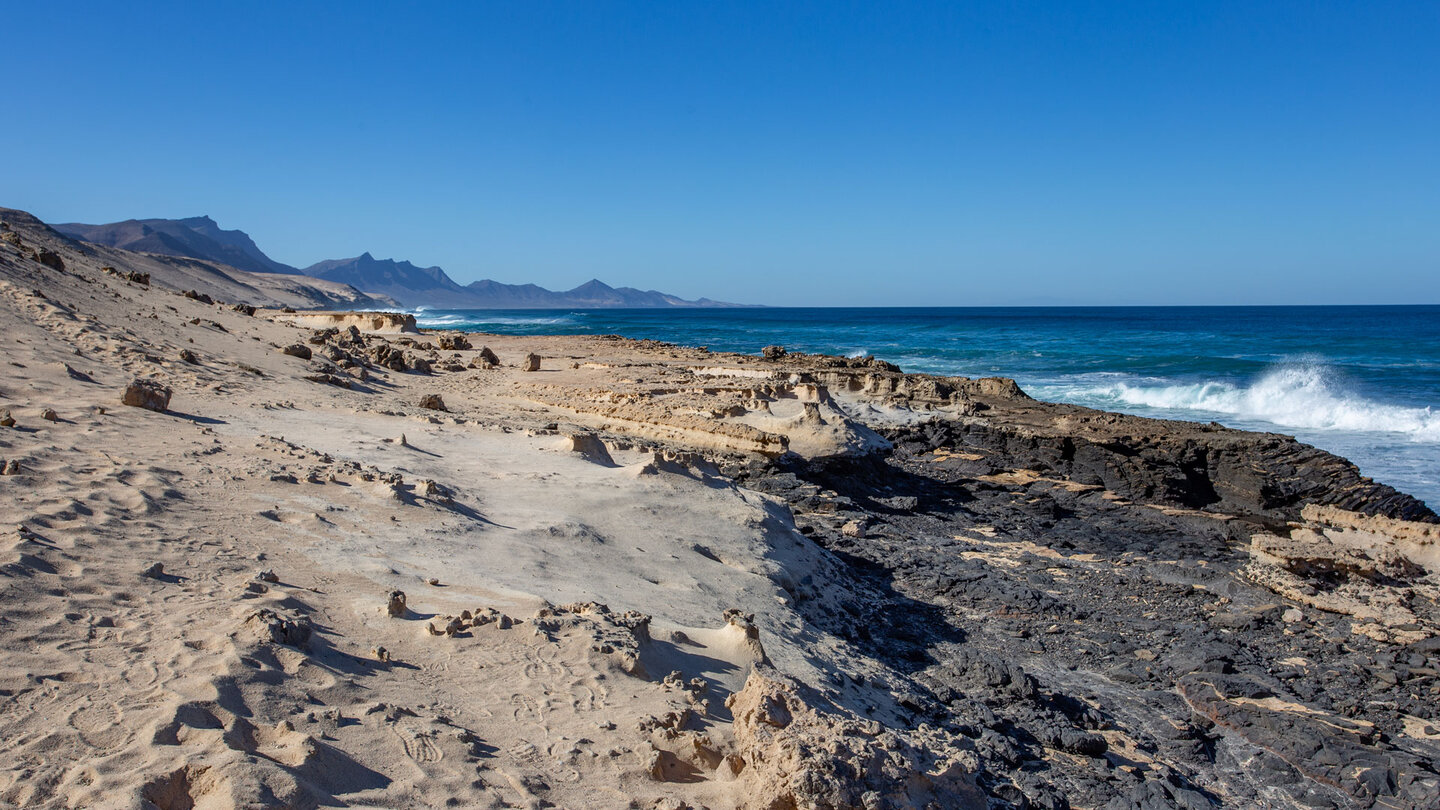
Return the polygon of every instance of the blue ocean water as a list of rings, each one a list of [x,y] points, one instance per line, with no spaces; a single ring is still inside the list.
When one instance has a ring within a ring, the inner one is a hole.
[[[614,334],[752,354],[773,343],[801,351],[858,356],[871,354],[912,371],[952,375],[1013,377],[1033,397],[1155,417],[1218,422],[1234,427],[1285,433],[1353,460],[1364,473],[1440,507],[1440,306],[1330,307],[916,308],[798,308],[540,311],[418,310],[420,325],[512,334]]]

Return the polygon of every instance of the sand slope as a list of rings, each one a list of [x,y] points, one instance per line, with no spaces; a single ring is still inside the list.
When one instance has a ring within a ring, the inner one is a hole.
[[[762,723],[737,736],[727,700],[739,691],[791,696],[810,744],[843,738],[846,724],[897,716],[884,667],[801,617],[796,602],[836,603],[853,595],[836,560],[797,532],[786,506],[736,487],[703,461],[653,443],[614,441],[583,454],[550,423],[575,411],[543,407],[532,377],[581,374],[598,383],[594,369],[523,373],[515,365],[529,350],[567,356],[577,349],[560,341],[492,341],[504,368],[468,369],[479,347],[454,355],[464,373],[436,376],[336,365],[278,351],[307,341],[312,330],[200,302],[99,269],[125,259],[153,270],[152,259],[74,247],[18,220],[0,249],[0,347],[6,363],[0,402],[17,423],[0,431],[0,456],[12,471],[0,479],[1,640],[11,652],[0,665],[1,802],[24,806],[371,806],[626,807],[671,800],[713,807],[759,806],[788,800],[795,790],[858,797],[863,780],[787,787],[805,757],[777,756],[790,726]],[[922,788],[962,798],[971,791],[965,748],[951,744],[923,755],[937,781]],[[156,379],[174,391],[165,413],[120,405],[122,390],[135,377]],[[835,754],[867,761],[903,739],[903,730]],[[868,684],[837,689],[827,674],[842,660]],[[418,408],[421,392],[443,391],[447,412]],[[873,782],[904,796],[893,764]],[[61,256],[62,270],[33,259],[42,248]],[[386,611],[393,590],[406,594],[401,616]],[[351,388],[306,379],[331,373]]]

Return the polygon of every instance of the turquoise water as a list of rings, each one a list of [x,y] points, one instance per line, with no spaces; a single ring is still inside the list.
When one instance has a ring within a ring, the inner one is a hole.
[[[1162,418],[1220,422],[1235,427],[1286,433],[1353,460],[1367,474],[1440,507],[1440,306],[1394,307],[926,308],[809,308],[541,311],[424,310],[417,312],[421,325],[513,334],[615,334],[752,354],[771,343],[802,351],[858,356],[870,353],[910,371],[969,376],[1009,375],[1034,397]]]

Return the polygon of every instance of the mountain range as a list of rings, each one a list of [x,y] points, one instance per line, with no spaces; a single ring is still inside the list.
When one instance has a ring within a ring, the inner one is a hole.
[[[657,291],[611,286],[594,279],[568,291],[552,291],[533,284],[507,284],[487,279],[460,286],[439,266],[420,267],[408,261],[377,259],[367,252],[353,258],[322,261],[302,269],[273,260],[242,230],[223,230],[208,215],[192,218],[129,220],[106,224],[63,223],[51,226],[63,234],[92,243],[128,250],[216,262],[254,273],[302,275],[348,285],[366,294],[387,297],[407,307],[425,306],[462,309],[591,308],[656,308],[741,306],[706,299],[688,300]]]

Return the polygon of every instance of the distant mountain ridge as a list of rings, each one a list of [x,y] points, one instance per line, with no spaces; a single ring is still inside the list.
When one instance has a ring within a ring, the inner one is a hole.
[[[102,225],[91,225],[80,223],[64,223],[51,226],[60,233],[85,241],[128,250],[218,262],[249,272],[301,274],[298,269],[270,259],[247,234],[239,230],[222,230],[208,215],[175,220],[169,219],[130,220]]]
[[[250,272],[227,262],[173,254],[177,245],[201,245],[213,252],[224,238],[232,248],[243,250],[249,239],[243,233],[219,231],[207,218],[168,222],[187,222],[202,231],[214,228],[218,238],[200,235],[193,240],[168,228],[154,228],[135,221],[105,226],[79,226],[85,228],[104,228],[99,237],[138,246],[134,249],[115,247],[98,240],[82,245],[80,240],[22,210],[0,207],[0,214],[7,226],[41,243],[60,244],[124,276],[131,274],[147,279],[148,284],[178,292],[191,290],[228,303],[243,303],[257,306],[355,310],[390,309],[399,305],[389,297],[365,295],[351,286],[294,273]],[[77,232],[75,226],[65,226],[71,235]]]
[[[569,291],[552,291],[533,284],[507,284],[487,279],[460,286],[439,266],[420,267],[408,261],[374,258],[368,251],[354,258],[326,260],[302,269],[271,260],[243,230],[223,230],[208,216],[179,219],[130,220],[102,225],[67,223],[52,226],[59,232],[81,240],[122,249],[217,262],[252,272],[303,275],[347,285],[368,294],[386,296],[407,307],[424,306],[462,309],[735,307],[742,306],[705,299],[687,300],[660,291],[611,286],[594,279]]]

